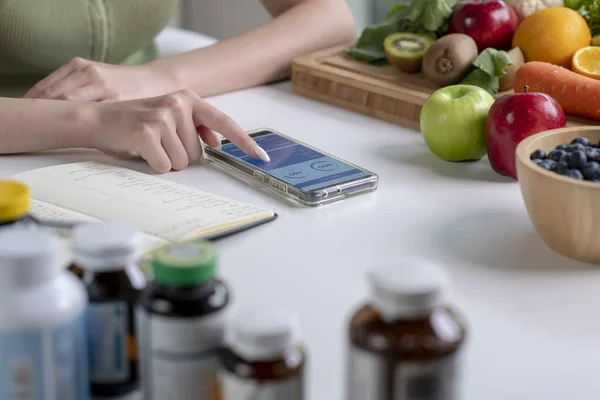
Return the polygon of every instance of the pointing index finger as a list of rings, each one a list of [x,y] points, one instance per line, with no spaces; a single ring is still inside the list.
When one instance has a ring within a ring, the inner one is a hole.
[[[242,150],[246,154],[254,158],[258,158],[265,162],[269,162],[270,158],[264,149],[261,148],[233,119],[196,95],[192,102],[192,110],[194,122],[197,126],[203,125],[221,134]]]

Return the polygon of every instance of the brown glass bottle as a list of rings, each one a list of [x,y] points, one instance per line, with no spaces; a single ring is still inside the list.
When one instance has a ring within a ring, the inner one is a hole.
[[[235,320],[232,326],[227,348],[222,352],[221,361],[222,368],[221,377],[223,389],[223,400],[251,399],[256,400],[304,400],[304,373],[306,361],[306,354],[304,348],[299,344],[294,318],[283,310],[267,309],[249,309],[241,313],[239,318]]]
[[[359,308],[352,317],[349,326],[349,339],[350,345],[347,396],[348,400],[455,400],[460,398],[461,349],[466,337],[466,329],[458,314],[445,304],[445,291],[448,281],[443,271],[431,264],[410,260],[403,264],[377,268],[370,272],[372,293],[370,303]]]
[[[71,263],[68,267],[67,270],[80,279],[83,279],[84,273],[84,269],[80,266],[75,263]]]
[[[94,396],[109,397],[126,395],[135,392],[140,386],[135,312],[142,288],[137,277],[133,275],[138,248],[138,231],[126,225],[112,222],[88,224],[77,227],[73,232],[73,240],[74,266],[82,271],[82,280],[87,289],[89,298],[88,313],[88,329],[91,391]]]

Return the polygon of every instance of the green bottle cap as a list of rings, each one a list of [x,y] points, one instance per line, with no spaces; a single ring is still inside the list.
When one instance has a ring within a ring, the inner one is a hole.
[[[216,271],[216,255],[213,245],[209,242],[191,242],[187,243],[173,244],[158,249],[154,252],[152,263],[154,278],[157,282],[168,285],[181,286],[191,286],[201,284],[213,279]]]

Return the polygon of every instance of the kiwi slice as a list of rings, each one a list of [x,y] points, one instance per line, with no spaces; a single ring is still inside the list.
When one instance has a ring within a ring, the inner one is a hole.
[[[391,64],[398,68],[401,72],[412,73],[419,72],[422,67],[422,63],[424,55],[434,42],[433,38],[427,35],[420,34],[399,32],[387,36],[384,42],[384,48],[387,58]]]

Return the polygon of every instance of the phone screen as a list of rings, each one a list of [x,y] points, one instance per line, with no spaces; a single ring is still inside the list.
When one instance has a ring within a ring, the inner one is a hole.
[[[343,162],[339,161],[280,135],[276,133],[268,131],[252,135],[253,139],[267,152],[271,159],[269,163],[249,157],[235,145],[228,141],[224,142],[222,146],[222,151],[246,163],[253,165],[266,174],[271,175],[301,190],[308,191],[334,185],[340,184],[369,176],[369,173]]]

